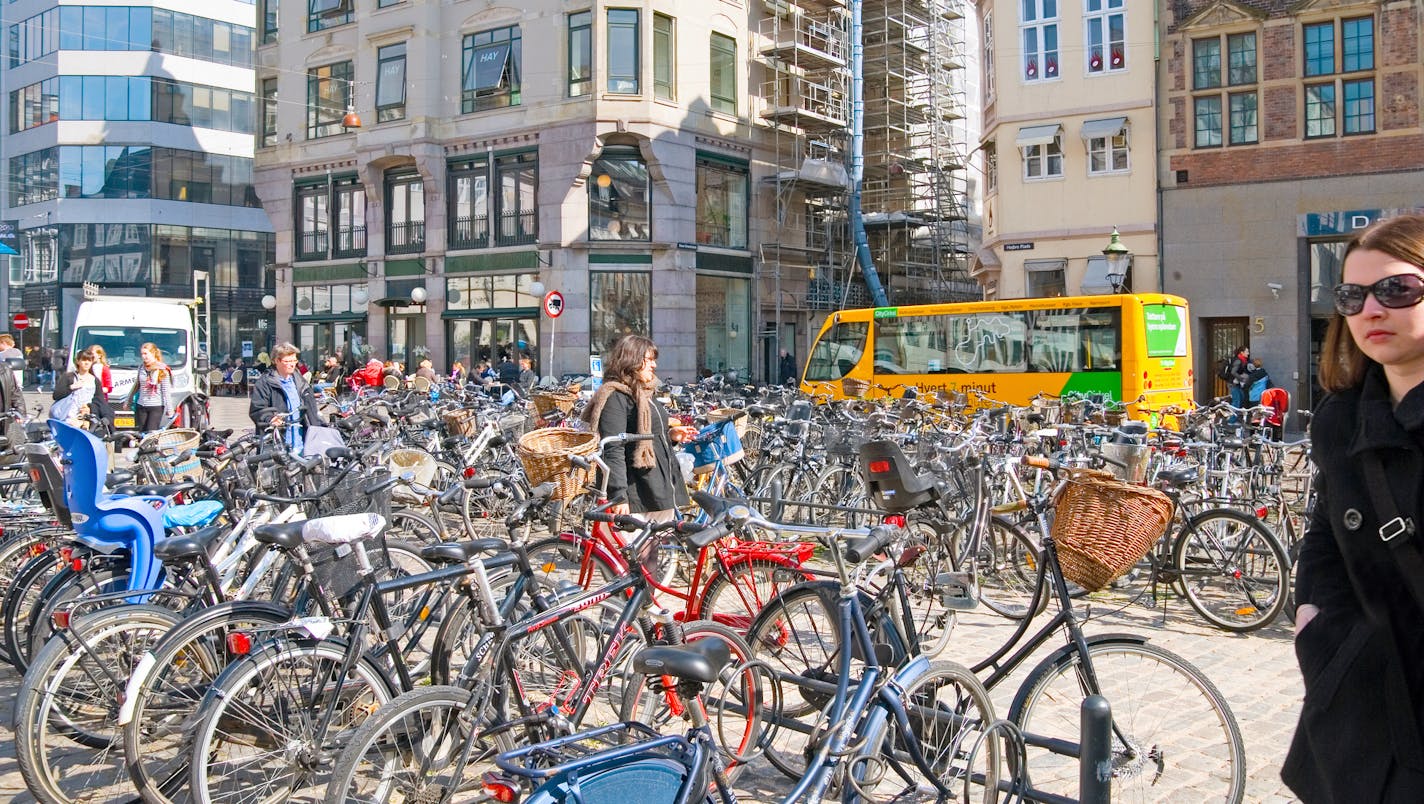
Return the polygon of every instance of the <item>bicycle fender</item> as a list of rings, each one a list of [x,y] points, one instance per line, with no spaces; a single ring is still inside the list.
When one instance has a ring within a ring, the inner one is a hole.
[[[856,739],[860,744],[860,748],[851,759],[853,769],[865,760],[878,754],[889,723],[890,710],[872,700],[870,708],[856,734]],[[927,657],[920,655],[910,660],[893,675],[890,686],[881,691],[881,695],[887,694],[894,688],[905,689],[926,674],[932,664]],[[863,801],[854,785],[847,785],[844,791],[843,804],[858,804]]]
[[[1027,682],[1039,676],[1051,668],[1069,661],[1076,650],[1073,645],[1067,644],[1057,649],[1033,668],[1027,676],[1025,682],[1016,692],[1008,714],[1008,719],[1015,722],[1024,704],[1029,686]],[[1129,632],[1111,632],[1084,636],[1085,642],[1090,646],[1101,644],[1124,644],[1141,645],[1150,642],[1149,637]]]

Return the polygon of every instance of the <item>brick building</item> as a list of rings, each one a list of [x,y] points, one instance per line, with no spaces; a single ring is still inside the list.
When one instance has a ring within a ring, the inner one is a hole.
[[[1416,0],[1179,0],[1164,3],[1159,108],[1162,254],[1165,290],[1190,298],[1196,320],[1198,397],[1214,393],[1213,362],[1243,343],[1264,360],[1276,383],[1291,391],[1297,408],[1311,404],[1319,346],[1330,310],[1330,289],[1338,283],[1343,245],[1352,232],[1384,216],[1424,208],[1424,135],[1420,114],[1424,5]]]

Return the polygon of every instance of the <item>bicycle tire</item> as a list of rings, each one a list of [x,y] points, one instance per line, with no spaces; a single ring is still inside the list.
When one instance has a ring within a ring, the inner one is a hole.
[[[1235,633],[1246,633],[1265,627],[1279,615],[1286,605],[1290,591],[1290,558],[1274,534],[1254,516],[1231,509],[1218,508],[1202,512],[1189,518],[1178,532],[1173,549],[1173,562],[1190,606],[1212,626]]]
[[[967,667],[948,661],[934,661],[925,672],[906,684],[896,696],[906,711],[908,731],[903,730],[891,713],[887,713],[886,728],[878,749],[864,756],[849,770],[862,796],[873,789],[875,801],[889,793],[894,801],[914,789],[927,790],[937,783],[952,792],[955,801],[968,802],[979,800],[987,804],[999,801],[997,786],[1002,758],[999,739],[987,731],[996,719],[991,698],[981,682]],[[903,791],[885,790],[887,770],[894,771],[908,788]],[[927,768],[922,768],[911,758],[909,738],[917,741]],[[934,780],[925,778],[927,769]]]
[[[130,577],[127,559],[115,559],[102,562],[87,562],[81,570],[65,569],[50,579],[42,590],[35,606],[31,609],[23,626],[20,656],[16,656],[17,662],[25,663],[46,644],[53,633],[53,615],[55,611],[84,597],[120,591],[126,588]],[[123,600],[111,600],[103,605],[106,607],[121,605]]]
[[[237,657],[230,654],[225,640],[229,633],[248,630],[260,631],[289,621],[293,613],[287,607],[265,602],[235,601],[211,607],[182,620],[148,651],[152,657],[142,677],[131,680],[126,693],[126,703],[132,714],[123,728],[123,751],[130,778],[146,804],[170,804],[186,783],[191,722],[212,682]]]
[[[123,685],[145,649],[179,620],[177,615],[158,606],[138,605],[99,611],[79,618],[70,627],[89,647],[76,650],[77,643],[54,638],[36,653],[15,700],[14,738],[17,764],[28,789],[44,804],[119,801],[133,797],[131,781],[121,762],[122,753],[112,750],[119,738],[118,707]]]
[[[34,528],[5,541],[0,548],[0,586],[8,590],[14,588],[27,566],[37,558],[43,557],[47,550],[36,550],[49,544],[52,537],[42,528]],[[0,638],[0,661],[13,664],[7,640]]]
[[[418,545],[429,545],[441,543],[443,539],[439,525],[422,513],[408,509],[399,509],[389,512],[385,536],[389,540],[398,540]]]
[[[200,707],[189,759],[189,790],[197,804],[220,804],[231,801],[271,804],[287,801],[299,790],[316,789],[327,782],[320,770],[323,745],[360,724],[366,715],[395,697],[385,673],[366,657],[359,657],[347,678],[333,690],[326,680],[345,658],[345,646],[336,641],[274,640],[229,666],[209,688]],[[332,693],[342,696],[333,721],[323,729],[320,722]],[[281,746],[284,750],[265,750]]]
[[[354,731],[337,759],[324,799],[330,804],[345,804],[350,801],[445,800],[462,790],[477,791],[481,782],[481,773],[495,754],[515,747],[511,733],[506,732],[472,749],[462,764],[459,760],[467,741],[481,739],[476,731],[478,718],[469,713],[481,705],[475,702],[475,691],[444,685],[416,688],[392,699]]]
[[[1240,729],[1228,703],[1211,681],[1186,659],[1152,644],[1120,639],[1102,639],[1088,643],[1088,654],[1099,685],[1095,689],[1086,684],[1081,671],[1081,655],[1067,646],[1040,663],[1027,677],[1011,705],[1009,719],[1026,732],[1076,741],[1080,728],[1080,707],[1088,691],[1104,694],[1112,708],[1115,734],[1120,729],[1128,743],[1114,737],[1112,797],[1113,802],[1159,801],[1183,795],[1193,801],[1243,801],[1246,776],[1244,748]],[[1030,784],[1036,789],[1068,796],[1078,796],[1079,760],[1029,746],[1027,770]]]
[[[506,516],[513,511],[517,503],[516,495],[493,487],[482,489],[474,489],[466,488],[461,497],[460,512],[468,538],[495,537],[504,537],[508,533],[504,522]]]
[[[767,603],[783,590],[803,581],[813,580],[814,576],[791,561],[781,562],[769,559],[754,558],[730,564],[725,574],[718,569],[707,582],[693,614],[697,619],[710,620],[728,626],[740,635],[745,635],[755,617]]]
[[[1038,577],[1039,545],[1020,528],[1005,517],[996,515],[989,518],[986,531],[978,546],[974,559],[980,594],[980,601],[989,609],[999,615],[1015,621],[1041,614],[1047,607],[1050,593],[1037,594],[1037,606],[1030,611],[1036,592],[1035,582]],[[1050,580],[1045,576],[1045,584]]]
[[[847,511],[842,508],[861,509],[870,509],[868,490],[859,470],[853,466],[832,462],[813,479],[809,495],[804,500],[822,507],[812,508],[812,515],[822,526],[857,527],[867,527],[871,516],[861,511]]]
[[[6,659],[19,673],[23,674],[28,665],[29,655],[27,634],[30,611],[39,605],[41,592],[53,576],[60,571],[60,565],[55,554],[47,552],[33,558],[22,567],[5,593],[0,614],[3,618],[3,653]]]

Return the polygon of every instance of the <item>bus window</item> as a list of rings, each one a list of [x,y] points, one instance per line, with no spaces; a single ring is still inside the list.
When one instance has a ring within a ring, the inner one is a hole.
[[[944,316],[948,351],[948,370],[957,373],[980,373],[1021,372],[1027,370],[1025,356],[1025,322],[1023,313],[984,313]]]
[[[1062,373],[1086,371],[1119,371],[1121,357],[1120,312],[1119,308],[1081,308],[1063,310],[1029,311],[1029,362],[1033,371]]]
[[[815,344],[806,369],[805,381],[824,381],[839,380],[851,372],[859,361],[866,347],[869,324],[865,322],[841,322],[832,326]]]
[[[943,372],[945,360],[945,339],[942,316],[921,316],[881,320],[877,323],[875,337],[875,358],[874,373],[879,374],[930,374]]]

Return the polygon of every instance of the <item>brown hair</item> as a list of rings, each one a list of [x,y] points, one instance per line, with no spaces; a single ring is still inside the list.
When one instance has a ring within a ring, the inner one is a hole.
[[[605,364],[605,376],[609,379],[620,382],[632,387],[637,384],[637,373],[649,352],[656,359],[659,350],[650,338],[635,334],[629,334],[621,337],[613,343],[609,349]]]
[[[95,361],[104,365],[108,365],[107,355],[103,347],[98,344],[90,345],[87,350],[93,354]]]
[[[78,353],[75,357],[76,365],[79,360],[87,360],[92,363],[98,361],[99,359],[94,350],[94,347],[90,347]]]
[[[1356,250],[1378,251],[1424,270],[1424,215],[1404,215],[1380,221],[1357,233],[1348,243],[1342,258],[1342,273],[1344,261]],[[1351,335],[1343,316],[1336,312],[1331,316],[1322,347],[1319,375],[1320,384],[1324,390],[1333,392],[1355,387],[1362,382],[1366,369],[1374,362],[1361,351]]]
[[[283,342],[278,344],[272,349],[271,360],[274,364],[287,356],[300,354],[298,348],[289,342]]]

